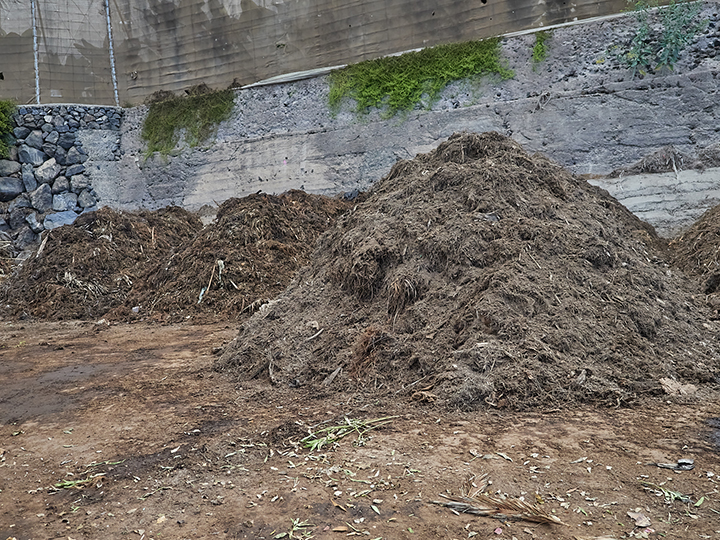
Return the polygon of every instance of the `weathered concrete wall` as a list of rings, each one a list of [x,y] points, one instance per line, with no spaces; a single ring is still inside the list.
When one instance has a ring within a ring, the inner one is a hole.
[[[110,45],[105,5],[105,0],[3,0],[0,4],[0,72],[4,73],[0,85],[0,99],[14,99],[18,104],[37,103],[76,103],[116,105],[111,65]]]
[[[367,189],[398,161],[429,151],[456,131],[497,131],[513,136],[529,150],[542,152],[577,173],[596,176],[592,181],[607,189],[633,211],[669,236],[683,229],[707,209],[720,203],[720,180],[717,168],[701,172],[680,170],[678,174],[610,179],[601,177],[670,144],[688,156],[720,142],[720,29],[720,16],[709,14],[711,24],[671,72],[638,78],[619,65],[607,50],[626,39],[632,29],[628,20],[615,20],[556,30],[550,41],[550,60],[537,66],[529,62],[534,36],[509,37],[503,44],[503,56],[517,75],[509,81],[464,81],[449,86],[438,102],[387,121],[377,112],[359,116],[348,105],[335,116],[327,108],[328,83],[324,77],[237,91],[234,115],[204,147],[178,149],[176,156],[145,158],[140,132],[146,109],[87,108],[75,106],[31,107],[20,110],[16,162],[3,164],[3,201],[0,206],[0,230],[9,227],[16,238],[32,241],[54,211],[61,212],[60,197],[69,218],[96,202],[119,209],[156,208],[173,204],[192,209],[260,191],[277,193],[296,188],[316,193],[335,194]],[[23,145],[34,148],[37,160],[19,156]],[[82,159],[82,164],[67,159],[70,142]],[[42,187],[46,196],[41,200],[34,192]]]
[[[702,171],[694,170],[681,170],[677,172],[626,176],[621,178],[597,179],[591,182],[608,191],[641,219],[654,225],[663,236],[671,237],[680,233],[697,220],[702,214],[720,203],[720,168],[710,168]]]
[[[625,0],[477,0],[462,2],[449,0],[134,0],[3,0],[0,4],[0,70],[5,76],[0,82],[0,98],[12,98],[21,103],[77,103],[114,105],[139,102],[157,90],[181,91],[201,82],[216,88],[229,86],[234,80],[243,85],[286,73],[349,63],[431,45],[489,37],[512,31],[621,12],[626,6]]]
[[[540,151],[579,174],[605,175],[669,144],[688,155],[720,141],[720,65],[714,49],[720,20],[716,15],[712,26],[671,73],[635,78],[607,54],[607,49],[627,35],[629,21],[614,21],[556,30],[550,42],[550,60],[534,69],[529,59],[534,37],[522,36],[505,40],[502,51],[517,77],[504,82],[460,83],[451,86],[431,109],[418,109],[401,118],[385,120],[375,113],[359,117],[348,109],[333,117],[327,107],[328,82],[323,78],[238,91],[234,118],[221,126],[216,138],[207,147],[183,150],[177,157],[144,159],[139,134],[144,108],[131,109],[124,117],[120,161],[105,161],[91,156],[87,170],[103,203],[123,208],[157,207],[175,203],[193,209],[262,190],[273,193],[295,188],[328,195],[366,188],[387,173],[395,162],[432,149],[455,131],[496,131],[511,135],[530,151]],[[631,179],[604,182],[603,186],[667,235],[689,224],[704,209],[719,203],[716,171],[708,171],[696,178],[688,173],[676,181],[687,184],[679,190],[662,177],[649,189],[634,186]]]

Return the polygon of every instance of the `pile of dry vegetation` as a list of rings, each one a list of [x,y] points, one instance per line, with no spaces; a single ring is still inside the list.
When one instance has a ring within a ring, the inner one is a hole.
[[[41,247],[20,268],[17,274],[6,280],[0,293],[4,312],[11,317],[27,317],[58,320],[97,318],[123,305],[137,278],[144,272],[148,262],[164,256],[195,235],[203,227],[199,219],[185,210],[174,207],[153,212],[145,211],[129,213],[118,212],[105,208],[79,216],[75,223],[45,233]]]
[[[716,308],[720,308],[720,302],[717,298],[720,291],[720,206],[716,206],[707,212],[687,231],[670,242],[671,259],[674,265],[680,268],[689,275],[701,281],[700,289],[703,294],[712,295],[711,304]]]
[[[278,196],[264,194],[228,200],[219,207],[216,222],[204,228],[197,216],[178,208],[168,208],[156,211],[116,212],[106,208],[80,216],[75,224],[47,232],[39,252],[27,260],[16,275],[6,280],[0,293],[6,316],[57,320],[99,318],[133,320],[149,318],[173,322],[189,319],[202,322],[248,315],[262,303],[284,289],[299,267],[307,263],[318,236],[335,222],[350,204],[346,201],[292,191]]]
[[[679,151],[671,145],[660,148],[632,165],[614,170],[607,176],[614,177],[643,174],[651,174],[669,172],[675,172],[692,169],[701,170],[720,166],[720,144],[713,144],[700,150],[693,156]]]
[[[664,246],[655,233],[608,194],[575,177],[541,155],[527,155],[517,143],[498,134],[456,134],[431,153],[397,163],[358,206],[320,239],[310,266],[303,269],[285,292],[249,319],[219,359],[215,368],[235,372],[241,379],[266,378],[279,385],[310,386],[317,392],[375,390],[464,409],[491,406],[518,408],[557,407],[579,402],[613,405],[627,404],[642,396],[663,394],[663,382],[717,384],[720,364],[710,311],[693,298],[691,282],[666,264]]]
[[[200,322],[211,319],[237,320],[243,314],[249,314],[284,290],[299,268],[307,264],[320,234],[335,223],[336,219],[349,208],[350,202],[294,190],[278,196],[261,194],[229,199],[219,207],[215,223],[201,231],[197,236],[164,258],[155,260],[146,270],[137,286],[132,291],[126,307],[139,306],[139,313],[158,316],[169,322],[191,318]]]

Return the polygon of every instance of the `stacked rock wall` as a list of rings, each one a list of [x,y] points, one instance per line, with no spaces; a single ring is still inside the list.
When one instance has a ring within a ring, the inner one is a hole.
[[[11,147],[10,159],[0,160],[0,231],[12,238],[17,249],[21,249],[38,240],[39,233],[72,222],[81,212],[97,209],[98,197],[92,187],[86,168],[88,153],[85,141],[90,140],[86,135],[103,130],[103,136],[114,135],[114,158],[119,158],[119,137],[123,109],[110,107],[93,107],[73,105],[57,105],[55,106],[20,107],[15,116],[14,143]]]

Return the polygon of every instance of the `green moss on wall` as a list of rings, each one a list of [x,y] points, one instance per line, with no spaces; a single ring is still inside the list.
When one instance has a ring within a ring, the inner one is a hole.
[[[370,107],[382,109],[385,116],[390,117],[401,111],[409,110],[424,101],[431,103],[437,99],[443,88],[453,81],[477,75],[495,74],[505,79],[513,77],[513,72],[502,63],[500,57],[500,38],[492,38],[487,40],[437,46],[419,51],[357,63],[331,73],[329,100],[331,110],[337,112],[345,98],[355,100],[357,112],[367,112]]]
[[[16,111],[16,106],[14,102],[9,100],[0,100],[0,158],[5,158],[9,157],[9,145],[11,141],[14,124],[13,118],[12,118]]]
[[[177,96],[167,93],[158,94],[149,102],[149,111],[143,125],[142,137],[147,143],[146,155],[156,152],[167,155],[173,152],[183,135],[188,146],[196,146],[207,140],[215,133],[220,122],[228,119],[231,115],[234,103],[234,93],[232,89],[212,91],[203,85],[199,90],[193,90],[186,96]]]
[[[535,69],[537,65],[543,62],[547,59],[548,51],[547,41],[551,36],[551,32],[547,30],[536,32],[535,37],[535,43],[532,52],[532,56],[533,68]]]

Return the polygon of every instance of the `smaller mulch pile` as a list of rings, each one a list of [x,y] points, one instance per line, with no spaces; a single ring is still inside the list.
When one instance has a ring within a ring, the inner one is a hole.
[[[12,274],[12,271],[14,259],[14,254],[12,238],[6,233],[0,230],[0,284]]]
[[[307,386],[317,395],[336,392],[370,391],[440,403],[451,408],[505,407],[518,409],[567,407],[580,402],[616,406],[631,403],[643,397],[668,393],[676,386],[715,388],[720,380],[720,357],[712,315],[695,296],[692,282],[668,266],[664,241],[606,192],[588,184],[541,155],[529,155],[515,142],[496,133],[455,135],[431,153],[397,163],[351,212],[320,238],[311,265],[303,269],[285,292],[249,319],[215,364],[217,370],[230,370],[243,379],[263,378],[279,386]]]
[[[669,244],[671,262],[690,276],[700,281],[702,294],[709,295],[708,304],[716,310],[720,309],[720,206],[716,206],[705,213],[688,231],[672,240]]]
[[[351,205],[348,201],[293,190],[279,196],[264,194],[229,199],[219,207],[215,223],[205,229],[175,252],[150,264],[125,304],[125,310],[138,305],[140,314],[162,316],[166,321],[175,322],[189,318],[201,322],[210,318],[235,319],[252,312],[284,290],[299,268],[308,264],[318,236],[332,225]]]
[[[172,207],[153,212],[145,211],[128,213],[118,212],[106,208],[79,216],[73,225],[61,227],[46,233],[39,249],[23,265],[17,275],[6,280],[0,293],[4,311],[12,317],[27,317],[55,320],[98,318],[124,303],[138,276],[143,273],[148,261],[165,256],[197,233],[202,227],[200,220],[189,212],[176,207]]]
[[[17,274],[5,280],[0,291],[3,316],[54,320],[79,319],[137,320],[148,319],[164,322],[194,321],[202,322],[247,316],[286,287],[298,269],[307,263],[318,236],[335,222],[350,206],[351,202],[292,190],[279,196],[262,194],[228,200],[219,207],[216,221],[204,228],[196,216],[179,208],[168,208],[155,211],[116,212],[106,208],[80,216],[74,224],[48,232],[38,252],[25,262]]]
[[[613,170],[607,177],[614,178],[623,176],[672,172],[695,169],[701,171],[709,168],[720,167],[720,144],[715,144],[702,149],[694,156],[679,151],[671,145],[663,147],[629,166]]]

